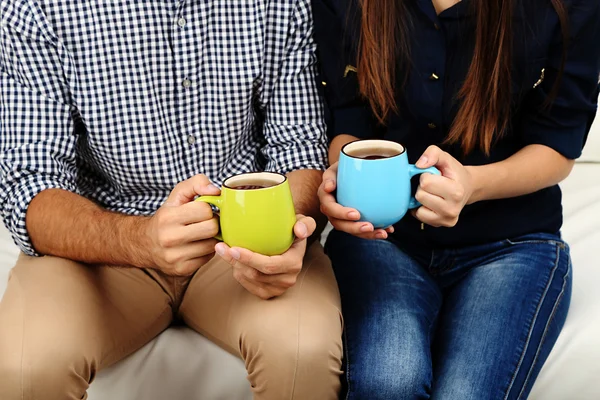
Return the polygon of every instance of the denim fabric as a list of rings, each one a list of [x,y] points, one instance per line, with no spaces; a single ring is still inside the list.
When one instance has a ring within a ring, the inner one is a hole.
[[[332,261],[340,289],[345,323],[348,399],[436,399],[451,400],[522,399],[526,398],[564,323],[570,303],[572,276],[569,248],[556,234],[533,234],[483,245],[454,249],[402,249],[401,245],[390,240],[368,241],[335,231],[329,235],[326,250]]]

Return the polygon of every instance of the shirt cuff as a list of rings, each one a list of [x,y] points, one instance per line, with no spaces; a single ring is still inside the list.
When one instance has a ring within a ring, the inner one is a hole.
[[[316,123],[309,123],[301,125],[285,126],[267,124],[264,129],[267,137],[272,139],[267,141],[267,145],[261,150],[266,159],[266,163],[265,170],[285,174],[296,170],[307,169],[325,170],[328,166],[327,159],[327,140],[325,136],[325,125],[321,122]]]
[[[525,134],[524,141],[524,145],[540,144],[551,148],[565,157],[574,160],[581,156],[584,144],[590,128],[590,115],[594,115],[587,113],[572,113],[570,118],[563,120],[569,122],[561,124],[562,120],[558,118],[553,119],[553,124],[543,123],[533,123],[527,124],[522,128]]]
[[[26,227],[26,213],[29,205],[34,197],[44,190],[56,188],[76,193],[76,186],[71,182],[55,177],[50,177],[37,175],[33,175],[25,178],[19,179],[19,184],[10,191],[2,208],[4,223],[7,228],[10,232],[16,245],[20,248],[23,253],[30,256],[40,256],[33,246]]]

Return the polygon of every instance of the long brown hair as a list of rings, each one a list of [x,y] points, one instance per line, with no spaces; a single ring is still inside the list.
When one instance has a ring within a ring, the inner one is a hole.
[[[459,143],[466,155],[478,146],[488,155],[493,143],[508,127],[511,107],[511,74],[513,31],[512,26],[516,0],[473,0],[472,5],[476,23],[474,54],[464,83],[458,94],[461,105],[446,140],[450,144]],[[396,84],[395,80],[397,69],[408,65],[410,58],[409,32],[410,20],[406,4],[408,0],[359,0],[361,11],[361,28],[358,52],[358,78],[361,95],[366,98],[379,122],[384,124],[389,114],[398,111],[395,96]],[[562,0],[550,0],[559,18],[566,50],[568,34],[568,15]],[[557,79],[549,98],[555,95],[558,85]],[[566,58],[563,48],[563,66]]]

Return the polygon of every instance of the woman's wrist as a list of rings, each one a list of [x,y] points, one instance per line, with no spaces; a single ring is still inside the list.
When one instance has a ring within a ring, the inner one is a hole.
[[[340,152],[343,146],[353,141],[358,140],[357,137],[350,135],[342,134],[335,137],[332,141],[330,145],[328,154],[329,158],[329,163],[331,165],[338,161]]]
[[[465,166],[465,167],[471,176],[472,188],[472,192],[467,204],[472,204],[481,201],[498,198],[498,185],[502,186],[502,184],[508,177],[506,169],[503,163],[495,163],[481,166]]]
[[[481,201],[484,197],[485,181],[483,180],[482,167],[480,166],[464,166],[470,176],[471,184],[471,193],[469,198],[466,204],[469,205]]]

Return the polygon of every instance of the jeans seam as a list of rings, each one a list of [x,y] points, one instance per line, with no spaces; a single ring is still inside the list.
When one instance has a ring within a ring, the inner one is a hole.
[[[551,315],[545,327],[541,340],[539,344],[533,361],[517,399],[520,400],[529,381],[532,372],[537,362],[542,345],[544,342],[550,325],[555,317],[557,308],[562,301],[566,287],[568,278],[570,275],[571,266],[569,265],[566,273],[563,278],[563,284],[557,300],[554,305]],[[559,251],[558,257],[560,257],[560,253]]]
[[[549,278],[544,290],[542,297],[538,303],[535,314],[531,323],[529,329],[526,342],[511,380],[507,389],[506,390],[505,395],[503,399],[507,400],[510,393],[516,380],[516,378],[519,372],[526,354],[528,347],[530,343],[532,334],[543,303],[545,299],[550,286],[554,278],[554,275],[558,266],[560,250],[559,246],[556,246],[556,252],[557,254],[555,263],[553,267]]]
[[[345,328],[343,333],[344,337],[345,345],[344,344],[346,359],[346,380],[347,384],[345,400],[348,400],[350,395],[350,368],[349,353],[347,335],[347,331]]]

